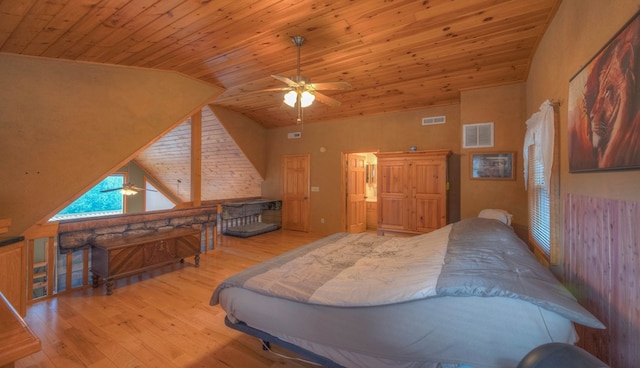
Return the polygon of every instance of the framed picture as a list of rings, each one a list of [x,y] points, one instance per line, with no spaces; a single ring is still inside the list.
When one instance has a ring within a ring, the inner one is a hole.
[[[492,153],[471,153],[470,157],[471,179],[507,180],[515,180],[515,152],[494,152]]]
[[[568,134],[569,172],[640,168],[640,92],[638,82],[640,78],[640,13],[636,13],[628,23],[570,80],[569,87],[568,116]]]

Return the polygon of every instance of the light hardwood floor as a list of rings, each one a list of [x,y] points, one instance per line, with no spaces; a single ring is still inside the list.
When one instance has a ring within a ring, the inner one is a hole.
[[[199,268],[193,267],[193,258],[186,259],[184,264],[176,264],[118,281],[112,296],[106,296],[104,287],[84,289],[39,302],[29,307],[25,320],[42,341],[42,348],[40,352],[16,362],[16,367],[234,367],[242,368],[281,367],[315,367],[312,365],[282,358],[261,349],[259,340],[224,326],[224,311],[218,306],[210,306],[209,302],[213,289],[225,278],[247,267],[321,237],[322,235],[280,230],[246,239],[220,236],[217,249],[202,255]],[[273,346],[275,352],[296,356],[286,350]]]

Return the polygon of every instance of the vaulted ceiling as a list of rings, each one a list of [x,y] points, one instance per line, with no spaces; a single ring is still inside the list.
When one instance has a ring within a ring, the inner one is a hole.
[[[242,113],[267,128],[296,124],[296,111],[282,105],[283,92],[276,91],[259,93],[255,91],[286,86],[270,75],[296,76],[296,46],[290,41],[293,35],[303,35],[307,40],[301,48],[301,74],[316,82],[344,81],[352,85],[352,90],[322,91],[328,96],[341,102],[341,106],[333,107],[317,102],[304,110],[304,123],[457,103],[461,90],[525,81],[534,51],[561,0],[375,0],[368,1],[335,0],[5,0],[0,2],[0,52],[177,71],[227,89],[212,103]]]

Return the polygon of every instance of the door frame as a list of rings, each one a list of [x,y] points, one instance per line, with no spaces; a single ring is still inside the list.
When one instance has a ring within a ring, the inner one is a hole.
[[[310,188],[311,166],[311,155],[308,153],[301,153],[299,154],[283,154],[280,159],[281,165],[281,197],[283,202],[282,209],[283,213],[282,224],[283,229],[286,229],[285,222],[288,218],[285,214],[286,199],[285,192],[285,180],[286,170],[284,167],[285,160],[289,158],[300,157],[305,158],[307,174],[306,179],[305,197],[304,200],[306,204],[306,215],[302,221],[302,229],[291,229],[294,230],[308,232],[310,231],[311,205],[310,200]]]
[[[341,168],[340,191],[340,227],[345,233],[347,230],[347,189],[346,185],[347,181],[347,172],[348,166],[347,158],[348,154],[356,154],[377,153],[381,151],[378,149],[357,149],[355,150],[349,150],[341,152]]]

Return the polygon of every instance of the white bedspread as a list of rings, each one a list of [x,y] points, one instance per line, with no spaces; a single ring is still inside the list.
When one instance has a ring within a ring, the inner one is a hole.
[[[436,285],[443,265],[451,224],[431,233],[410,238],[386,238],[368,234],[356,234],[348,236],[322,248],[312,251],[281,266],[250,278],[245,284],[246,288],[264,293],[272,293],[293,299],[302,299],[308,303],[337,306],[361,306],[382,305],[418,299],[436,295]],[[323,284],[317,284],[317,280],[322,280]],[[355,281],[359,287],[353,288]]]

